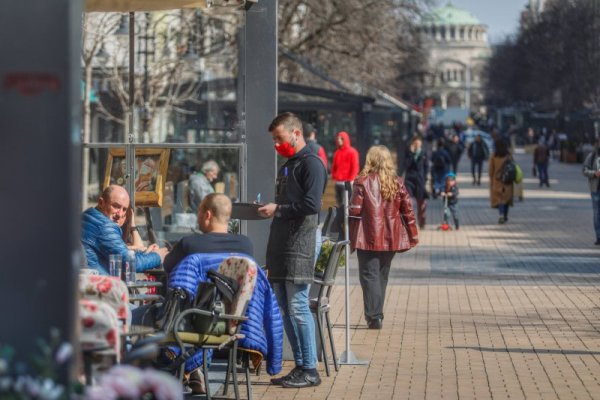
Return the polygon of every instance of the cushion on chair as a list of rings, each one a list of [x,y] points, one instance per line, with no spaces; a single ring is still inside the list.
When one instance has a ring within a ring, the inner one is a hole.
[[[102,301],[114,309],[118,319],[126,320],[128,316],[128,308],[129,296],[126,284],[116,277],[96,275],[80,275],[79,280],[79,284],[80,298],[85,299]]]
[[[107,304],[101,301],[85,299],[79,300],[79,316],[81,328],[81,337],[80,342],[83,350],[110,350],[119,360],[120,348],[119,321],[113,308]]]
[[[218,272],[224,275],[235,279],[239,284],[240,288],[234,297],[229,309],[227,311],[228,314],[239,316],[243,316],[247,305],[253,293],[256,284],[257,266],[251,259],[242,257],[229,257],[222,262],[218,268]],[[240,321],[231,321],[229,333],[234,334]]]

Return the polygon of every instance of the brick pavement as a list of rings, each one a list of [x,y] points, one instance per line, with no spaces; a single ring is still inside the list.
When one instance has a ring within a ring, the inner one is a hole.
[[[465,160],[459,172],[461,225],[460,231],[444,232],[435,229],[441,221],[440,201],[430,201],[428,226],[421,233],[421,242],[418,247],[395,258],[386,300],[384,327],[380,332],[366,329],[362,312],[362,293],[356,278],[356,257],[351,258],[351,348],[359,359],[371,360],[369,366],[342,366],[339,372],[326,377],[320,364],[323,383],[319,387],[299,390],[285,389],[268,384],[269,378],[266,374],[254,379],[254,399],[489,399],[525,398],[532,399],[579,399],[600,398],[600,278],[600,248],[593,246],[592,213],[587,185],[580,172],[581,166],[552,163],[550,167],[551,189],[539,189],[531,173],[530,155],[516,155],[517,160],[525,172],[525,200],[511,209],[508,224],[497,225],[498,212],[489,208],[487,179],[478,187],[472,187]],[[338,354],[344,350],[345,340],[342,279],[334,291],[332,317]],[[289,370],[293,363],[287,362],[283,370]]]

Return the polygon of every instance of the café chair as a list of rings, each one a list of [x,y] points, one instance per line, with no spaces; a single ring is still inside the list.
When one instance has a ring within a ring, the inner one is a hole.
[[[337,240],[339,234],[336,232],[332,232],[333,224],[336,218],[337,208],[333,207],[329,207],[324,221],[322,227],[321,234],[322,238],[327,238],[333,240]]]
[[[128,310],[129,294],[128,289],[125,283],[116,277],[101,275],[97,275],[79,274],[79,293],[80,299],[99,301],[108,305],[113,309],[122,325],[121,332],[127,332],[128,327],[129,309]]]
[[[83,357],[86,384],[91,384],[92,378],[92,366],[97,358],[112,358],[116,364],[120,361],[122,348],[121,336],[128,331],[128,291],[124,282],[114,277],[83,273],[79,275],[79,319],[81,326],[81,346]]]
[[[231,375],[234,389],[235,399],[240,399],[237,371],[238,349],[238,341],[245,337],[240,332],[241,323],[249,319],[245,316],[247,307],[256,285],[257,267],[253,260],[245,257],[229,257],[222,262],[217,270],[217,272],[238,282],[239,288],[234,294],[231,302],[224,301],[224,313],[195,308],[188,309],[179,314],[173,325],[173,336],[180,348],[182,354],[191,347],[195,350],[202,350],[203,360],[202,366],[207,399],[211,399],[209,383],[208,364],[209,350],[226,350],[228,355],[228,362],[223,395],[227,395],[229,376]],[[251,400],[252,395],[248,355],[244,352],[242,365],[246,378],[247,399]],[[183,322],[191,322],[192,318],[196,320],[195,324]],[[203,324],[206,329],[196,329]],[[183,363],[180,373],[183,377]],[[209,323],[197,323],[203,320]]]
[[[317,331],[320,340],[323,359],[327,376],[330,376],[329,364],[326,347],[324,339],[324,328],[323,330],[324,321],[327,328],[333,359],[335,371],[339,370],[334,340],[332,332],[332,326],[329,315],[330,307],[330,297],[335,281],[341,256],[344,252],[345,248],[350,242],[346,240],[344,241],[335,242],[331,245],[324,244],[321,251],[328,251],[331,249],[323,271],[317,271],[313,281],[313,285],[318,288],[317,296],[310,299],[310,310],[316,315],[317,327]]]

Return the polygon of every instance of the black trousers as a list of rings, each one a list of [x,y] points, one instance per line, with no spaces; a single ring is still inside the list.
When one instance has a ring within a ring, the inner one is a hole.
[[[385,295],[391,263],[395,253],[394,251],[371,251],[358,249],[357,253],[359,265],[359,278],[363,293],[364,311],[365,317],[368,321],[378,318],[384,319],[383,310]]]
[[[483,160],[472,160],[471,163],[471,170],[473,178],[473,181],[479,184],[480,184],[482,172]],[[477,168],[477,173],[476,171]]]
[[[343,198],[344,192],[346,189],[346,182],[336,182],[335,185],[336,204],[338,208],[344,207],[343,206]],[[348,200],[350,203],[350,200],[352,196],[352,188],[351,185],[348,189]]]

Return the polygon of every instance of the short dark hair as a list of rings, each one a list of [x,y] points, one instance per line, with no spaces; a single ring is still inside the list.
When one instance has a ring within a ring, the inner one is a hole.
[[[299,130],[302,134],[303,128],[301,120],[294,114],[290,112],[285,112],[278,115],[271,123],[268,129],[270,133],[278,127],[283,126],[287,131]]]

